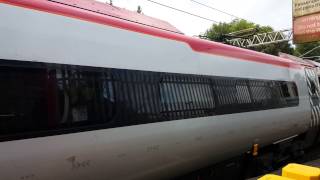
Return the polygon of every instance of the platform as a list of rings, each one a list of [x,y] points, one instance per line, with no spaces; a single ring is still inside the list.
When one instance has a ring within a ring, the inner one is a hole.
[[[304,163],[300,163],[302,164],[315,167],[320,167],[320,157],[319,159],[311,161]],[[271,173],[268,174],[282,175],[281,174],[281,169],[278,170]],[[256,180],[260,178],[261,177],[263,176],[258,176],[260,177],[251,178],[246,180]]]

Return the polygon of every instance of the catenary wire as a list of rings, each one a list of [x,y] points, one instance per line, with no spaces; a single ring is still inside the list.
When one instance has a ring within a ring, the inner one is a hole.
[[[188,12],[184,10],[179,9],[168,5],[164,4],[151,0],[145,0],[147,1],[161,6],[177,11],[193,16],[199,18],[209,21],[216,23],[220,23],[218,21],[211,19],[195,14]]]

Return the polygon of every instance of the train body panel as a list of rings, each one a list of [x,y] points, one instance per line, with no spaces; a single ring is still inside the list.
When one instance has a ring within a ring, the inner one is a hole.
[[[295,76],[304,76],[303,68],[288,68],[262,63],[254,62],[244,59],[239,59],[230,57],[206,54],[196,52],[186,43],[143,34],[79,20],[37,11],[31,11],[24,8],[1,4],[1,16],[3,23],[1,26],[1,36],[2,42],[10,42],[3,45],[1,49],[0,58],[5,59],[55,63],[60,64],[69,64],[100,67],[110,67],[124,69],[146,70],[149,71],[182,73],[237,77],[268,79],[291,80],[290,72]],[[263,69],[263,71],[248,71],[251,69]],[[24,17],[25,21],[15,23]],[[233,67],[237,67],[236,71]]]
[[[2,177],[8,180],[16,180],[24,176],[33,175],[37,179],[102,179],[108,178],[129,179],[150,179],[167,178],[196,169],[238,154],[245,151],[250,150],[251,144],[256,143],[266,145],[290,136],[304,132],[309,125],[300,119],[305,119],[306,113],[301,111],[297,108],[285,108],[280,111],[272,110],[202,118],[182,120],[118,128],[39,138],[6,142],[1,143],[0,154]]]
[[[4,60],[61,64],[148,71],[226,77],[286,81],[294,82],[297,86],[299,97],[299,102],[298,106],[255,111],[186,119],[122,127],[36,138],[10,141],[0,143],[0,160],[1,178],[8,180],[17,180],[26,177],[45,180],[56,179],[121,179],[147,179],[168,178],[192,171],[240,154],[249,150],[254,143],[265,146],[294,135],[298,135],[307,131],[310,125],[311,111],[304,68],[293,62],[282,62],[288,66],[276,65],[281,61],[273,63],[260,62],[247,59],[243,57],[238,58],[231,56],[198,52],[186,42],[150,35],[63,16],[16,6],[0,3],[0,59]],[[256,53],[252,52],[254,58]]]

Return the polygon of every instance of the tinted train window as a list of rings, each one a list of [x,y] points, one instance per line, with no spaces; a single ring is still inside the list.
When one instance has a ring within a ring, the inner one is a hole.
[[[218,79],[214,79],[214,85],[213,85],[215,93],[216,93],[219,106],[229,106],[238,104],[237,97],[238,91],[237,93],[236,83],[237,81],[233,79],[224,79],[220,78]]]
[[[250,95],[250,86],[249,88],[248,84],[246,80],[237,80],[236,83],[236,92],[237,92],[236,96],[237,98],[237,102],[240,104],[248,104],[252,103],[252,99]]]
[[[46,80],[47,74],[46,70],[42,69],[26,68],[0,67],[0,81],[1,85],[0,92],[0,120],[1,134],[14,134],[20,132],[42,130],[42,127],[47,125],[48,121],[46,120],[48,117],[48,103],[47,99],[48,89],[48,85]]]
[[[225,77],[183,74],[104,68],[98,68],[77,66],[24,62],[1,61],[0,68],[0,81],[1,85],[0,92],[0,140],[5,140],[52,135],[62,133],[70,133],[97,129],[110,128],[182,119],[256,111],[296,106],[299,104],[298,90],[294,82]]]
[[[160,108],[159,82],[159,73],[144,72],[140,71],[116,70],[112,70],[112,82],[114,85],[116,116],[115,118],[120,124],[123,119],[124,120],[134,124],[141,122],[152,122],[159,118]]]
[[[163,76],[161,80],[160,87],[160,91],[162,107],[162,113],[174,118],[185,117],[198,117],[213,113],[215,105],[212,88],[209,78],[202,77],[198,76],[191,77],[185,76],[178,76],[173,74],[169,74]]]
[[[98,73],[90,72],[72,67],[66,68],[64,67],[60,69],[52,70],[50,74],[52,79],[56,79],[55,83],[57,87],[58,91],[58,98],[56,99],[60,116],[57,120],[57,124],[87,123],[91,122],[98,121],[102,119],[101,114],[101,110],[99,98],[103,92],[99,87],[99,85],[96,81],[102,76],[102,73]]]

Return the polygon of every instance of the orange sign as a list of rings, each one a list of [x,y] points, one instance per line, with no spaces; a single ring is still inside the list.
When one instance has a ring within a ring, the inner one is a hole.
[[[300,17],[294,19],[293,24],[294,43],[303,43],[308,42],[319,41],[320,39],[320,14],[311,14],[313,15],[309,15]]]

